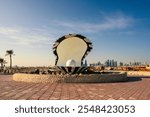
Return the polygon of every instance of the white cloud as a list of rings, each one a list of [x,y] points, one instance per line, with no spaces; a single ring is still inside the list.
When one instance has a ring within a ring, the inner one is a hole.
[[[7,27],[0,27],[0,34],[7,35],[12,35],[20,32],[18,29]]]
[[[1,27],[0,25],[0,37],[4,36],[11,41],[10,42],[10,43],[14,43],[19,45],[34,46],[35,44],[37,45],[52,44],[56,39],[65,34],[70,33],[82,33],[80,32],[87,33],[98,33],[101,31],[118,30],[127,28],[132,24],[133,20],[133,18],[126,16],[121,13],[115,13],[117,14],[112,14],[110,15],[106,14],[102,15],[101,20],[100,20],[96,23],[85,22],[79,21],[63,21],[61,20],[51,21],[50,24],[36,28],[30,29],[32,28],[26,28],[8,27]]]
[[[119,14],[109,15],[111,16],[104,15],[106,16],[102,17],[101,21],[100,21],[96,23],[79,22],[67,21],[55,21],[55,23],[63,28],[67,28],[66,29],[68,28],[75,31],[79,31],[80,29],[80,31],[90,33],[102,31],[106,31],[119,29],[123,29],[128,27],[133,22],[133,18],[126,16],[120,13]]]
[[[35,31],[34,29],[23,29],[11,27],[0,27],[0,35],[5,37],[9,39],[11,42],[15,42],[16,45],[24,45],[28,46],[32,45],[31,46],[35,44],[43,44],[52,43],[53,41],[53,35],[47,34],[43,34],[39,31]]]

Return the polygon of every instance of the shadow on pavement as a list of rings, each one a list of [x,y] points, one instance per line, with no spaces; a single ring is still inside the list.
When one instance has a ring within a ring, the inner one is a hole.
[[[141,81],[143,79],[140,77],[127,77],[130,79],[126,82],[130,82]]]

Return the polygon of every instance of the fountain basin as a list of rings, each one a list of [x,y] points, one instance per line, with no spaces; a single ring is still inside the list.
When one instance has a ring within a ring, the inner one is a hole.
[[[115,72],[111,74],[105,74],[107,73],[103,74],[76,74],[68,75],[70,74],[62,75],[51,75],[47,74],[49,75],[41,74],[31,74],[17,73],[13,75],[13,80],[16,81],[30,82],[35,83],[48,83],[46,82],[52,83],[56,82],[57,83],[104,83],[117,82],[121,82],[128,81],[127,73],[125,72],[116,72],[115,74]]]

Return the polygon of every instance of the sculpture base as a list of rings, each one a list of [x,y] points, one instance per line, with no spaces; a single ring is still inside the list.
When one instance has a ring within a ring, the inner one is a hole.
[[[13,80],[16,81],[30,82],[37,83],[48,83],[46,82],[55,83],[53,82],[62,83],[102,83],[119,82],[128,81],[127,73],[123,72],[116,72],[118,73],[106,74],[87,74],[79,75],[81,74],[77,75],[78,74],[72,75],[44,75],[40,74],[42,75],[32,74],[26,74],[18,73],[13,75]]]
[[[59,71],[64,74],[79,74],[83,72],[87,69],[89,68],[87,67],[82,66],[80,67],[74,67],[60,66],[55,66],[55,68]]]

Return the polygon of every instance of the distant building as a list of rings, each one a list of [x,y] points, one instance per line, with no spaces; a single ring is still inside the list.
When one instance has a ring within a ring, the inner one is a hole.
[[[110,65],[109,59],[105,62],[105,66],[107,67],[111,66]]]
[[[91,63],[90,66],[103,66],[103,63],[102,65],[100,61],[96,63]]]
[[[123,66],[123,62],[121,62],[120,61],[119,66]]]
[[[85,60],[83,66],[88,66],[87,60]]]
[[[111,65],[109,66],[114,67],[114,60],[111,60]]]
[[[114,62],[114,67],[115,67],[119,66],[117,65],[117,61]]]
[[[105,66],[108,67],[117,67],[117,61],[112,60],[114,59],[110,60],[109,59],[105,62]]]

